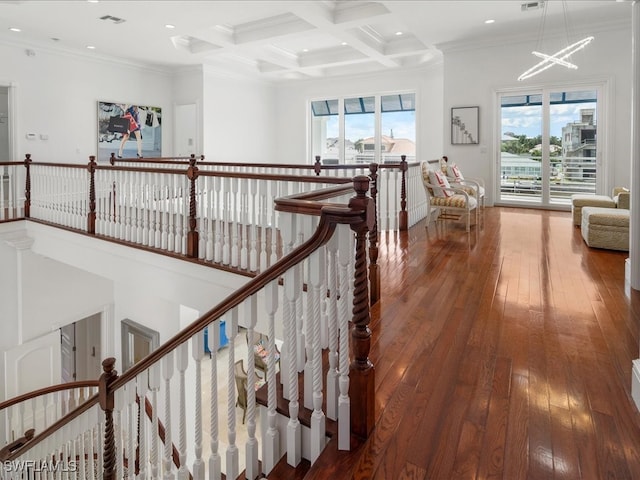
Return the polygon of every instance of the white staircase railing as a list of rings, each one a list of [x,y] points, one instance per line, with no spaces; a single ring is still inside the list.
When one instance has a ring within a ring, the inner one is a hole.
[[[103,361],[105,372],[99,381],[100,394],[58,423],[15,452],[0,467],[5,478],[23,478],[25,465],[53,470],[47,478],[132,478],[197,479],[237,478],[244,468],[248,479],[259,476],[259,460],[266,475],[284,454],[293,467],[303,459],[316,460],[327,442],[325,422],[338,421],[339,448],[348,449],[351,425],[349,321],[364,328],[369,317],[350,313],[369,303],[366,285],[362,290],[362,277],[366,278],[365,246],[367,213],[366,176],[358,179],[356,200],[345,201],[332,190],[333,200],[327,206],[327,194],[303,195],[304,200],[288,198],[277,200],[283,252],[281,258],[248,282],[243,288],[223,301],[120,376],[116,375],[114,358]],[[237,401],[236,362],[240,360],[247,366],[246,428],[239,426]],[[254,368],[255,352],[253,338],[258,331],[268,338],[265,376],[260,380]],[[280,377],[288,404],[288,419],[277,413],[276,341],[281,342]],[[257,408],[255,384],[266,382],[267,404]],[[310,425],[303,427],[297,416],[304,405],[312,411]],[[204,354],[204,327],[208,332],[209,360]],[[229,345],[220,349],[221,323]],[[309,446],[302,442],[302,429],[309,428]],[[328,367],[320,360],[324,348],[328,348]],[[161,421],[164,426],[164,447],[158,439]],[[298,391],[298,374],[304,374],[303,391]],[[356,351],[368,353],[368,338],[364,349],[361,345]],[[144,414],[147,401],[150,405],[151,417]],[[352,344],[366,339],[353,337]],[[327,409],[322,407],[325,394]]]

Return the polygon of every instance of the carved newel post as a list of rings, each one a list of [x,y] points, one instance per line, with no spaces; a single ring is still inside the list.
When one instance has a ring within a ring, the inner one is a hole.
[[[399,213],[399,231],[408,231],[408,223],[407,200],[407,183],[406,174],[408,170],[408,164],[406,160],[406,155],[401,155],[401,162],[400,166],[401,174],[401,210]]]
[[[26,157],[24,161],[24,164],[26,168],[25,193],[24,214],[25,218],[29,218],[30,216],[31,189],[30,168],[30,163],[32,162],[31,158],[31,154],[26,154]]]
[[[196,160],[195,155],[192,154],[189,162],[189,166],[187,170],[187,176],[190,181],[190,194],[189,203],[190,207],[189,212],[189,230],[187,234],[187,256],[193,258],[198,258],[198,251],[199,235],[196,229],[197,224],[196,213],[196,189],[195,182],[199,175],[199,170],[196,164]]]
[[[375,421],[375,372],[374,367],[368,357],[371,341],[371,332],[368,326],[370,322],[369,299],[367,271],[367,232],[375,227],[375,208],[373,199],[367,196],[370,179],[366,176],[357,176],[353,179],[356,196],[352,197],[349,203],[350,210],[363,210],[361,221],[350,226],[356,235],[353,310],[351,335],[353,354],[353,360],[350,366],[350,381],[349,394],[351,401],[351,428],[353,433],[362,438],[367,438],[373,429]]]
[[[114,368],[116,359],[110,356],[102,362],[103,369],[103,373],[99,379],[99,400],[100,406],[105,413],[105,428],[104,439],[103,462],[103,480],[115,480],[116,474],[116,464],[115,435],[113,421],[114,397],[114,393],[110,388],[111,384],[117,379],[117,372]]]
[[[96,198],[95,183],[96,157],[91,155],[89,158],[88,169],[90,178],[89,187],[89,209],[87,221],[87,231],[91,234],[95,234],[96,214]]]
[[[321,161],[321,157],[318,155],[315,156],[314,171],[317,177],[318,176],[319,176],[321,172],[322,168]]]

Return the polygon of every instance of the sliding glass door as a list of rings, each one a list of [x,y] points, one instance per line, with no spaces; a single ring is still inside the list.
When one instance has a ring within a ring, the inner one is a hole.
[[[501,148],[498,172],[500,185],[498,201],[502,203],[527,204],[543,206],[569,205],[572,193],[595,193],[600,166],[597,142],[597,110],[599,87],[582,88],[546,89],[521,93],[500,93]]]

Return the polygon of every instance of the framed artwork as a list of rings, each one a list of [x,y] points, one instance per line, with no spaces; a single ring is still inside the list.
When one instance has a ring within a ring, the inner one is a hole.
[[[472,107],[457,107],[451,108],[451,144],[456,145],[470,145],[479,143],[479,107],[476,106]]]
[[[118,103],[98,101],[98,135],[97,162],[107,162],[112,152],[122,158],[153,158],[162,156],[162,112],[160,107],[147,106],[123,103]]]

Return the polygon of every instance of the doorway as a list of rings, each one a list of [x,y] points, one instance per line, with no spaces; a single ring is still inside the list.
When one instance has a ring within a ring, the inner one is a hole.
[[[497,172],[497,204],[524,204],[531,206],[569,208],[572,193],[596,193],[602,181],[603,168],[599,146],[603,139],[604,129],[598,130],[602,86],[589,86],[583,87],[546,88],[531,91],[500,93],[498,97],[500,128],[500,153]]]
[[[97,380],[101,374],[101,314],[97,313],[81,320],[65,326],[60,329],[61,354],[61,383],[86,380]]]

